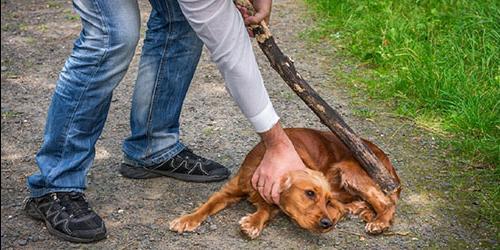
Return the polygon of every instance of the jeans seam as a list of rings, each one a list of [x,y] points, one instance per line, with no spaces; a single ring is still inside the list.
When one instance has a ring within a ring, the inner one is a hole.
[[[153,100],[151,102],[149,109],[147,123],[147,135],[146,133],[147,140],[147,144],[146,155],[148,155],[152,149],[151,145],[152,143],[151,137],[152,131],[152,121],[153,115],[152,113],[154,108],[156,97],[156,92],[162,72],[161,70],[165,62],[165,56],[169,43],[169,36],[171,32],[171,22],[167,21],[167,24],[168,30],[165,37],[166,41],[164,47],[162,51],[160,64],[159,64],[152,95]],[[166,7],[165,11],[170,21],[172,19],[170,9],[168,6],[168,3],[166,3]]]
[[[186,146],[180,142],[177,142],[169,148],[163,152],[159,155],[146,161],[142,161],[134,159],[129,156],[125,154],[123,156],[123,160],[122,162],[132,166],[135,167],[147,167],[167,161],[171,159],[182,151],[186,148]]]
[[[110,43],[109,38],[109,28],[103,20],[105,18],[102,14],[102,11],[97,1],[93,1],[96,8],[97,13],[102,24],[102,26],[105,32],[105,46],[104,52],[97,64],[96,70],[94,71],[92,75],[87,82],[88,83],[92,81],[97,73],[100,69],[103,61],[106,57],[108,53],[109,43]],[[68,126],[66,130],[65,136],[66,136],[62,149],[61,158],[63,157],[68,141],[68,134],[72,127],[73,122],[77,112],[78,108],[81,104],[82,98],[87,91],[91,84],[87,84],[84,90],[80,95],[77,102],[73,112],[72,111],[71,117],[68,122]]]
[[[185,147],[182,143],[178,142],[175,144],[174,144],[172,148],[160,155],[156,157],[151,159],[151,163],[153,164],[157,164],[162,162],[167,161],[171,159],[185,149]]]

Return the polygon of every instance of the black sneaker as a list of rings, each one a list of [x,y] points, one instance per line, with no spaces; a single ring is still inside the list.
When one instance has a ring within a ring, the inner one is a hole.
[[[85,243],[97,241],[106,238],[106,229],[103,221],[90,207],[83,193],[73,192],[56,192],[37,198],[28,198],[25,202],[23,210],[33,218],[44,221],[48,230],[51,234],[68,241],[80,243]]]
[[[124,162],[121,165],[120,172],[124,177],[138,179],[143,179],[164,176],[170,177],[185,181],[194,182],[211,182],[224,180],[229,177],[230,171],[225,167],[218,163],[208,159],[206,159],[193,153],[190,149],[186,148],[184,150],[172,158],[159,164],[148,167],[136,167]]]

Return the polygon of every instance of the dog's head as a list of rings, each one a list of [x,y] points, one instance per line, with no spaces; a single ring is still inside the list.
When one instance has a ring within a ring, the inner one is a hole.
[[[327,232],[333,229],[335,224],[343,217],[345,210],[343,204],[333,199],[330,189],[330,185],[325,177],[321,172],[308,169],[305,170],[293,171],[287,174],[282,180],[281,185],[280,206],[281,210],[291,218],[301,227],[312,232],[321,233]]]

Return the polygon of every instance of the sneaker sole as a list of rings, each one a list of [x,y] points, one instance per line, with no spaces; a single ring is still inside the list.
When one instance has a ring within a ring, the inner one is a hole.
[[[99,241],[104,239],[107,238],[107,232],[90,239],[86,238],[80,238],[68,235],[61,232],[53,228],[49,222],[40,210],[34,207],[27,207],[27,204],[25,204],[24,210],[27,215],[34,219],[44,222],[49,233],[52,235],[65,240],[75,243],[89,243]]]
[[[206,176],[183,174],[157,170],[138,167],[133,167],[127,164],[122,163],[119,171],[121,175],[127,178],[136,179],[146,179],[160,177],[169,177],[184,181],[191,182],[201,182],[199,183],[214,182],[221,181],[227,179],[230,175],[216,176]]]

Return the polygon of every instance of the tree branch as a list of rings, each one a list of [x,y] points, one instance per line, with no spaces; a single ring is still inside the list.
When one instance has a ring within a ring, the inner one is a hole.
[[[399,188],[399,184],[374,154],[344,121],[338,112],[328,105],[297,71],[292,60],[282,52],[276,43],[269,29],[263,21],[260,25],[253,25],[251,28],[255,35],[259,46],[268,59],[272,67],[283,79],[286,83],[307,105],[334,134],[338,136],[343,143],[353,152],[354,156],[372,179],[374,179],[386,194],[391,194]],[[251,15],[255,12],[251,3],[246,0],[234,0],[235,4],[242,6],[247,8]]]

